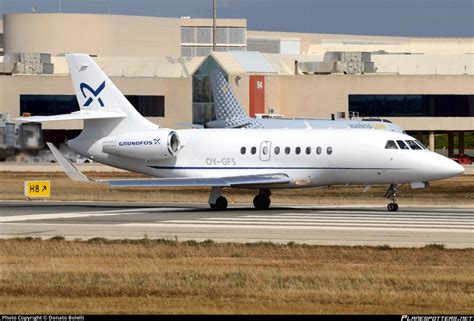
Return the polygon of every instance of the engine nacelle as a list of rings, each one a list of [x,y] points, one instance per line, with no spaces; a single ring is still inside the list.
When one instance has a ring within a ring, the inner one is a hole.
[[[129,135],[127,134],[108,137],[102,144],[102,152],[114,155],[149,160],[155,160],[166,159],[174,157],[181,148],[179,137],[175,131],[167,129],[159,129],[159,130]]]

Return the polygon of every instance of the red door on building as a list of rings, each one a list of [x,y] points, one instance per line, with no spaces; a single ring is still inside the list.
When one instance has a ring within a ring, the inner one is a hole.
[[[264,76],[260,75],[249,75],[249,94],[250,98],[249,115],[254,118],[256,114],[265,112],[265,80]]]

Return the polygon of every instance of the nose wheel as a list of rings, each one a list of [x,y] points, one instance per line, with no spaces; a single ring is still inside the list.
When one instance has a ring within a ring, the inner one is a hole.
[[[253,201],[253,202],[255,209],[260,210],[264,210],[268,209],[271,203],[270,194],[271,196],[271,191],[268,189],[261,189],[258,195],[256,195]]]
[[[387,208],[389,212],[394,212],[398,210],[398,205],[396,202],[397,195],[398,189],[397,184],[391,184],[385,195],[385,197],[391,199],[392,201],[392,203],[388,204]]]
[[[393,212],[397,211],[398,209],[398,204],[396,203],[389,203],[387,207],[388,211]]]

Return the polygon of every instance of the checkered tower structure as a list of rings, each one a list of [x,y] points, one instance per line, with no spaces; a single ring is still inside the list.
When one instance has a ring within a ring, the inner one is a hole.
[[[214,106],[217,120],[224,121],[226,127],[235,128],[241,127],[250,128],[263,128],[263,127],[258,120],[251,118],[245,113],[242,107],[234,95],[230,86],[226,80],[223,72],[219,69],[213,69],[210,74],[210,81],[214,102]]]

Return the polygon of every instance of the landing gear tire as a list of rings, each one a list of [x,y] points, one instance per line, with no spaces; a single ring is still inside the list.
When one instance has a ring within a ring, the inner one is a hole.
[[[260,194],[256,196],[255,197],[253,201],[253,202],[255,209],[260,210],[264,210],[268,209],[271,203],[270,197]]]
[[[397,184],[391,184],[387,191],[385,195],[385,197],[392,200],[392,203],[388,204],[387,208],[389,212],[394,212],[398,210],[398,204],[396,203],[398,188]]]
[[[388,211],[393,212],[397,211],[398,209],[398,204],[396,203],[389,203],[387,207]]]
[[[210,204],[210,208],[215,211],[223,211],[227,209],[228,203],[227,199],[225,197],[221,196],[217,198],[215,204]]]

